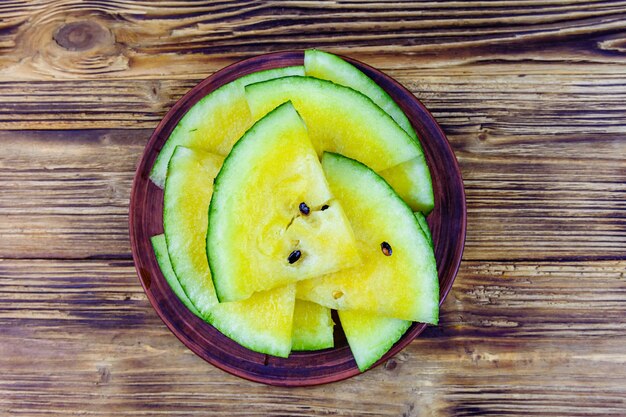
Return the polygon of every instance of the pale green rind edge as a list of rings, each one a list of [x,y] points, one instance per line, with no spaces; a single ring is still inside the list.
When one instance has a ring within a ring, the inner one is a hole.
[[[423,213],[419,212],[415,212],[414,214],[423,233],[427,239],[431,247],[433,247],[434,246],[431,232],[428,225],[426,218]]]
[[[167,246],[164,234],[159,234],[150,238],[157,262],[163,275],[173,292],[188,309],[195,315],[202,318],[199,312],[191,302],[185,293],[178,280],[172,267],[167,249]]]
[[[250,73],[232,82],[237,82],[243,87],[252,84],[265,81],[272,79],[285,77],[288,76],[305,76],[305,70],[304,66],[287,66],[289,67],[284,67],[264,70]]]

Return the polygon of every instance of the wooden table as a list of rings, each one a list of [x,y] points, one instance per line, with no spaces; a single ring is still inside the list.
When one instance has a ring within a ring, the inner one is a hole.
[[[0,2],[0,415],[281,415],[421,416],[438,415],[626,415],[626,1],[550,1],[386,3],[332,2],[208,2],[88,1],[15,1]],[[441,123],[461,164],[467,193],[468,232],[463,265],[442,311],[441,326],[431,328],[387,364],[347,381],[312,388],[284,389],[260,385],[230,376],[197,358],[168,331],[147,301],[135,273],[129,247],[127,216],[130,189],[135,167],[153,128],[174,102],[199,81],[229,63],[264,52],[315,47],[346,54],[382,69],[412,90]]]

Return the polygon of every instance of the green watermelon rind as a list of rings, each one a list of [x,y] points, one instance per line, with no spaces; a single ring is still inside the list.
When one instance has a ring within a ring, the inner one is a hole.
[[[195,315],[202,318],[200,314],[193,304],[189,299],[180,284],[171,264],[164,234],[159,234],[150,238],[157,262],[162,273],[167,282],[174,293],[183,304]]]
[[[241,77],[233,81],[244,87],[248,85],[269,80],[271,79],[280,78],[288,76],[305,76],[305,71],[304,66],[299,65],[297,66],[290,66],[263,70],[251,73]]]

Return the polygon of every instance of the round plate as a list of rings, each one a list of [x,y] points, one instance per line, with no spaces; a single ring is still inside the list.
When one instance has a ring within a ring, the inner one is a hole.
[[[162,214],[163,204],[163,192],[149,180],[149,174],[158,153],[174,128],[189,108],[213,90],[248,73],[273,68],[303,64],[304,54],[300,51],[273,53],[250,58],[222,69],[197,85],[175,104],[156,128],[145,149],[136,173],[131,193],[129,217],[131,248],[139,278],[149,300],[159,316],[172,332],[190,349],[206,361],[234,375],[262,383],[284,386],[300,386],[320,384],[341,380],[360,373],[339,327],[335,348],[320,351],[292,353],[288,358],[279,358],[250,351],[223,335],[212,326],[193,315],[178,299],[169,287],[158,266],[149,238],[163,232]],[[435,208],[428,218],[432,233],[440,283],[440,305],[449,292],[461,261],[466,229],[466,210],[463,184],[456,158],[441,128],[421,102],[399,83],[376,69],[349,58],[345,58],[383,87],[401,107],[413,125],[421,141],[425,155],[431,170],[435,199]],[[405,347],[427,326],[416,322],[391,349],[374,366],[385,361]]]

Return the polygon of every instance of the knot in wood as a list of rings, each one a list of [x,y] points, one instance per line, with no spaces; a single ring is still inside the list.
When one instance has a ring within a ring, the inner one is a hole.
[[[98,45],[106,42],[111,35],[108,30],[97,23],[90,21],[78,21],[65,24],[58,29],[53,38],[59,46],[70,51],[83,51],[91,49]]]
[[[385,363],[384,367],[385,369],[390,371],[396,369],[397,365],[397,361],[394,359],[390,359]]]
[[[99,379],[96,383],[96,385],[104,385],[109,383],[111,379],[111,372],[108,366],[98,366],[97,369],[99,377]]]

